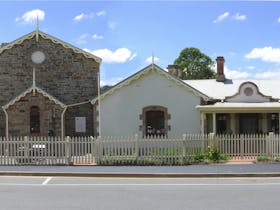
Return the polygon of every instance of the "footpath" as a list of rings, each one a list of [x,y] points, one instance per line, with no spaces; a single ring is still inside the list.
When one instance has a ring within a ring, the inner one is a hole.
[[[0,166],[0,176],[58,176],[81,177],[148,177],[146,178],[167,177],[173,178],[180,177],[190,178],[229,177],[280,177],[280,164],[218,164],[214,165],[200,165],[178,166]]]

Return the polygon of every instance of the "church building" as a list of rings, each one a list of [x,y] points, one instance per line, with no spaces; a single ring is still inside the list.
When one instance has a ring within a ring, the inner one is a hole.
[[[101,59],[95,56],[36,29],[36,30],[16,40],[9,43],[3,43],[0,47],[0,103],[1,107],[0,116],[0,136],[83,136],[96,135],[96,126],[94,121],[94,117],[96,108],[89,102],[98,95],[98,78]]]

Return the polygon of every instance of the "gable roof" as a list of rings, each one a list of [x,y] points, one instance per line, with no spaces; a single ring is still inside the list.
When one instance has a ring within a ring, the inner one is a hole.
[[[280,81],[278,80],[232,80],[228,79],[224,82],[218,82],[214,79],[205,79],[203,80],[184,80],[183,82],[189,85],[208,96],[214,99],[220,100],[224,100],[226,97],[235,95],[238,91],[240,86],[245,83],[248,82],[255,84],[263,95],[270,96],[275,99],[280,99],[279,83]]]
[[[158,66],[154,64],[151,64],[139,71],[133,75],[122,81],[114,86],[110,89],[101,94],[100,98],[102,99],[112,94],[117,91],[123,87],[130,85],[133,82],[137,80],[142,77],[146,76],[149,72],[154,71],[162,75],[169,80],[173,82],[192,93],[196,96],[201,97],[206,101],[211,100],[211,98],[186,83],[185,83],[181,80],[171,75],[167,72]],[[98,100],[98,96],[91,101],[92,105],[93,104]]]
[[[92,54],[78,48],[74,46],[59,39],[45,33],[41,31],[38,31],[38,34],[41,38],[52,41],[53,43],[62,45],[63,47],[67,49],[71,49],[76,53],[81,54],[87,58],[89,58],[94,59],[97,63],[101,63],[102,59]],[[18,39],[7,44],[0,48],[0,54],[6,50],[13,48],[16,45],[18,45],[22,43],[26,40],[29,40],[35,37],[37,32],[36,30]]]
[[[36,86],[35,87],[31,86],[31,87],[27,89],[27,90],[23,92],[13,99],[6,104],[7,105],[2,106],[3,109],[7,109],[12,105],[19,101],[20,99],[24,97],[29,93],[31,93],[35,88],[35,92],[36,91],[46,97],[50,100],[54,102],[54,103],[59,105],[63,108],[64,108],[67,106],[61,102],[57,99],[46,92],[40,88]]]

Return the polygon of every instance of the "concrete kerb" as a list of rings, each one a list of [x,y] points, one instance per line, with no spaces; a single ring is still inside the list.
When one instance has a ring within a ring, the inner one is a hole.
[[[22,171],[23,172],[8,171],[2,172],[4,171],[0,172],[0,176],[40,176],[63,177],[96,177],[119,178],[236,178],[241,177],[239,178],[246,177],[280,177],[280,172],[260,173],[96,173],[62,172],[36,172]]]

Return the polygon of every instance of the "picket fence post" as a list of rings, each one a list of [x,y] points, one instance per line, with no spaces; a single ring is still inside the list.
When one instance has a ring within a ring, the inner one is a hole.
[[[272,142],[274,137],[274,133],[273,132],[269,132],[269,133],[266,139],[266,154],[267,156],[271,156],[272,158],[272,149],[271,145],[272,147]]]
[[[28,160],[29,154],[29,149],[28,140],[29,142],[28,136],[24,136],[24,159],[27,160]]]
[[[69,165],[71,161],[70,150],[71,145],[70,142],[70,137],[68,136],[67,135],[65,144],[65,148],[66,162],[67,160],[66,164]]]
[[[90,136],[90,140],[91,154],[91,162],[94,160],[95,156],[95,146],[94,137],[92,136]]]
[[[137,163],[139,156],[139,139],[138,134],[135,134],[134,137],[134,143],[135,141],[134,146],[134,148],[136,160]]]
[[[186,158],[186,153],[187,141],[186,143],[187,139],[187,135],[185,132],[182,136],[182,164],[185,162]]]
[[[96,164],[98,165],[100,164],[101,156],[102,155],[101,152],[101,138],[102,137],[98,136],[95,142],[95,156]]]
[[[210,142],[210,147],[215,147],[216,145],[216,140],[215,133],[211,133],[209,134]]]

